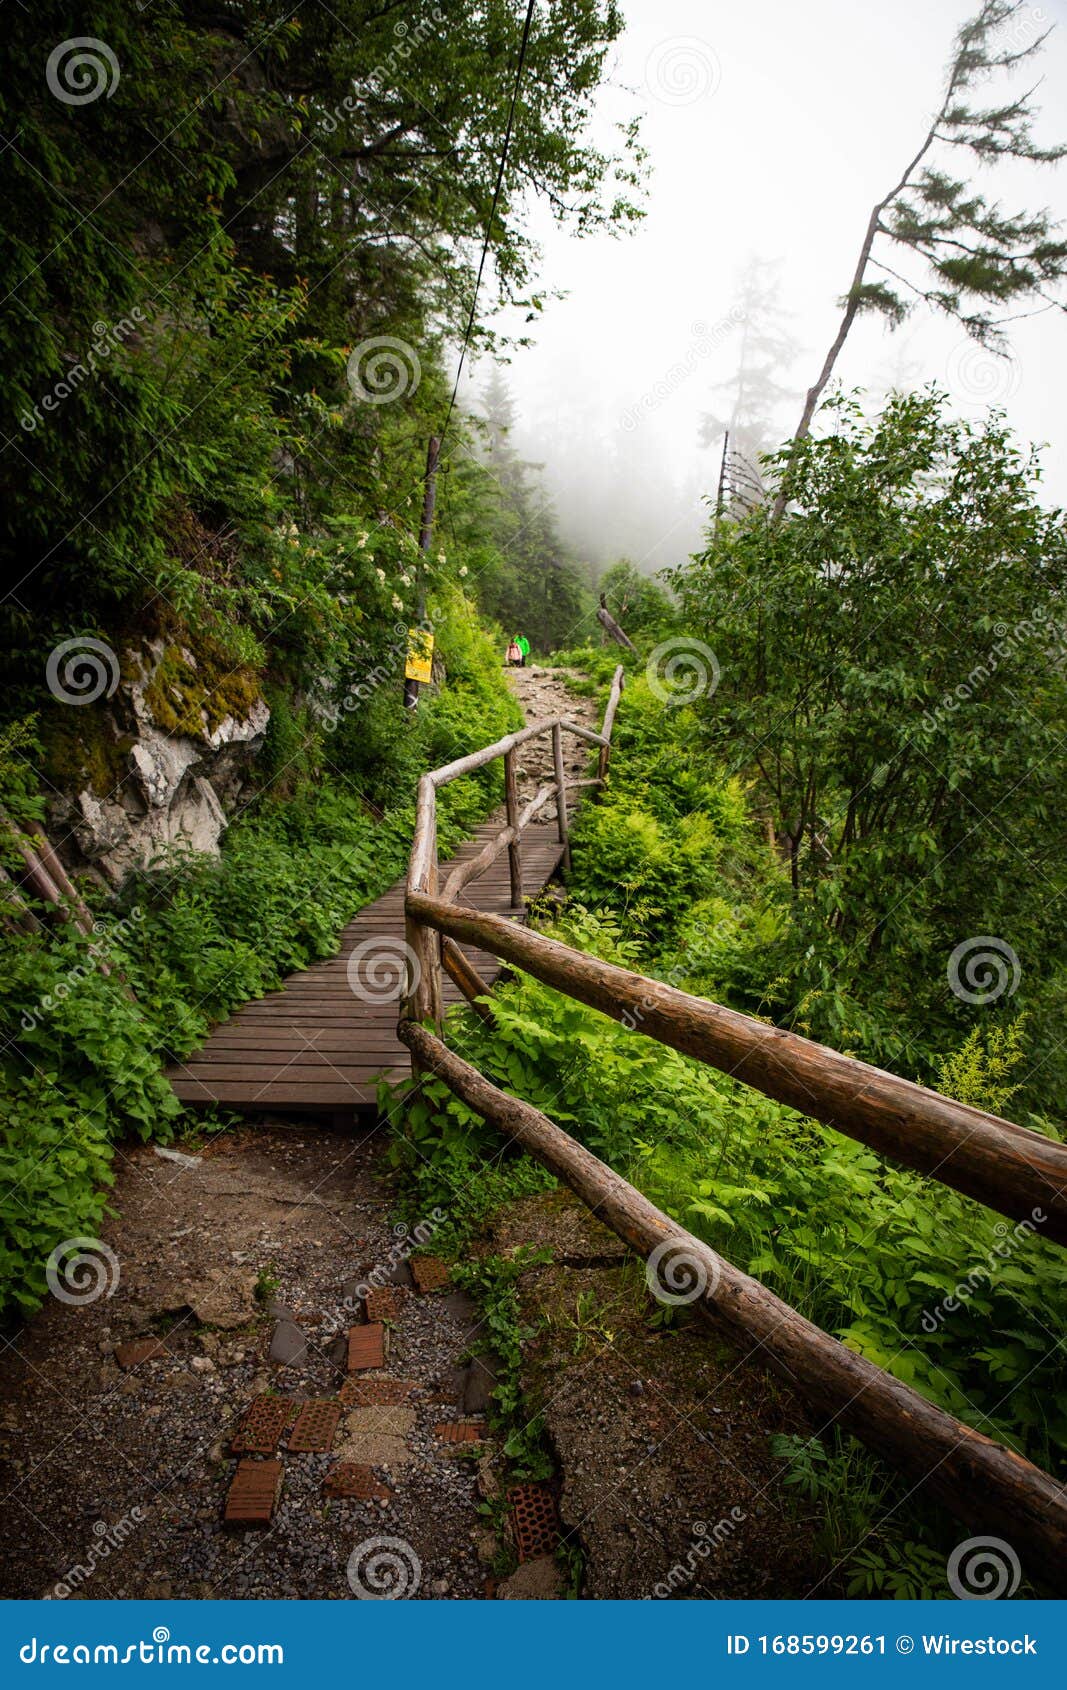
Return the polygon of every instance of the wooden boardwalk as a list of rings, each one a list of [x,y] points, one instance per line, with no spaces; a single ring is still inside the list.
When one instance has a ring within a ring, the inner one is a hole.
[[[400,879],[379,900],[363,908],[343,932],[338,955],[288,977],[280,991],[249,1003],[215,1029],[200,1049],[168,1069],[167,1075],[177,1096],[186,1104],[221,1104],[244,1110],[291,1108],[326,1113],[374,1107],[378,1077],[400,1078],[410,1072],[410,1058],[396,1036],[403,979],[405,881]],[[523,837],[523,888],[526,899],[534,897],[552,876],[563,854],[554,825],[531,826]],[[512,912],[506,852],[464,890],[464,900],[481,911],[504,914]],[[487,823],[457,852],[454,863],[470,859],[499,830],[501,823]],[[488,985],[496,979],[502,966],[493,956],[468,948],[466,952]],[[446,1009],[463,1001],[459,991],[446,976],[441,995]]]

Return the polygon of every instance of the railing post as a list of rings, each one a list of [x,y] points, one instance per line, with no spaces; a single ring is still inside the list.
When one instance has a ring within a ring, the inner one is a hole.
[[[598,779],[602,781],[606,778],[610,755],[610,743],[614,721],[624,683],[624,671],[621,665],[616,668],[601,730],[604,738],[609,742],[601,747],[598,760]]]
[[[417,1022],[431,1019],[440,1027],[442,1017],[440,935],[425,925],[406,916],[405,926],[409,971],[408,1013]],[[436,816],[436,793],[433,781],[425,776],[419,783],[415,832],[409,870],[408,887],[412,892],[432,888],[435,896],[439,886]]]
[[[508,845],[512,909],[518,911],[524,907],[520,839],[517,831],[519,811],[517,773],[515,763],[515,753],[512,748],[504,756],[506,817],[508,827],[516,829],[516,836]]]
[[[562,739],[562,727],[557,720],[552,729],[554,767],[557,792],[558,839],[563,845],[563,866],[566,871],[570,871],[571,863],[569,840],[569,830]]]

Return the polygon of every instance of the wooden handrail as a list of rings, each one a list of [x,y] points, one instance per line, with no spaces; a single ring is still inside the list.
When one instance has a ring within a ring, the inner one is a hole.
[[[519,966],[537,978],[636,1030],[727,1074],[900,1162],[1018,1220],[1031,1219],[1042,1236],[1067,1245],[1067,1145],[952,1099],[795,1034],[595,958],[501,918],[455,905],[425,894],[410,893],[405,906],[413,919]]]
[[[568,788],[603,785],[613,723],[624,681],[622,665],[615,669],[601,733],[563,716],[541,719],[497,741],[423,775],[418,783],[415,825],[406,887],[409,895],[438,895],[436,790],[501,758],[505,765],[506,825],[471,859],[454,867],[440,894],[450,903],[468,882],[484,872],[504,849],[508,852],[512,907],[517,912],[523,905],[521,836],[533,817],[554,795],[557,799],[557,824],[565,865],[570,866],[566,795]],[[440,1019],[442,951],[437,934],[409,914],[406,921],[406,936],[411,958],[408,1012],[415,1020]],[[516,753],[519,747],[537,736],[551,733],[555,777],[519,811]],[[562,733],[571,734],[599,748],[599,773],[591,779],[567,783],[562,760]]]
[[[977,1531],[999,1530],[1027,1559],[1029,1572],[1062,1594],[1067,1594],[1067,1496],[1063,1486],[1029,1461],[964,1424],[873,1363],[845,1347],[652,1205],[644,1196],[534,1107],[501,1091],[424,1028],[407,1021],[398,1030],[421,1068],[439,1076],[462,1101],[516,1142],[562,1180],[627,1244],[647,1259],[657,1250],[666,1254],[668,1269],[685,1273],[685,1288],[696,1285],[692,1306],[750,1346],[822,1416],[852,1432]],[[650,1278],[662,1256],[647,1264]]]

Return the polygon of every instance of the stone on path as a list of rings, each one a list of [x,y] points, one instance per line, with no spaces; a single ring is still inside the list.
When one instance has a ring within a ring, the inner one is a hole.
[[[369,1405],[352,1408],[345,1416],[335,1440],[335,1452],[341,1460],[369,1466],[396,1469],[407,1465],[413,1458],[407,1442],[415,1426],[416,1414],[413,1409],[397,1405]]]
[[[307,1359],[308,1349],[308,1340],[299,1326],[290,1318],[282,1318],[276,1322],[272,1335],[269,1354],[272,1361],[285,1366],[299,1366]]]
[[[560,1570],[552,1556],[544,1555],[526,1562],[496,1586],[495,1594],[496,1600],[557,1600],[562,1598],[562,1578]]]
[[[165,1344],[160,1339],[140,1339],[118,1344],[114,1350],[115,1359],[119,1367],[125,1371],[135,1368],[147,1361],[166,1357],[169,1353]]]

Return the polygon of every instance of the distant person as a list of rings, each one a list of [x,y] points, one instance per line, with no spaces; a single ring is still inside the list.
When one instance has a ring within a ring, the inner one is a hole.
[[[522,666],[523,655],[518,642],[517,636],[513,636],[507,647],[506,654],[506,666]]]
[[[525,666],[530,650],[530,643],[522,633],[518,633],[513,637],[520,653],[520,666]]]

